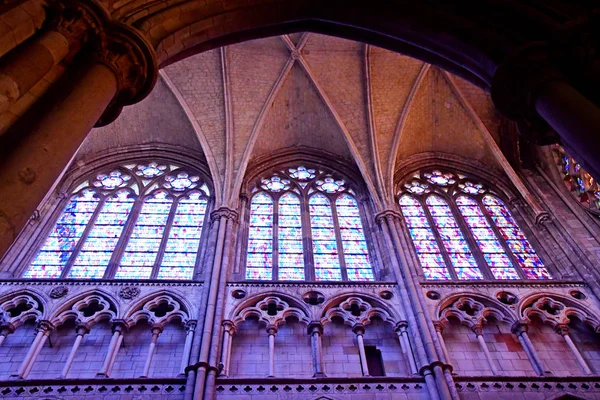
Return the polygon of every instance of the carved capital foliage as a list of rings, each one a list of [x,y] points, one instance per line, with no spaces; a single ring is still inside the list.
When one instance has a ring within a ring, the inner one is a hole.
[[[158,70],[156,55],[150,43],[135,29],[123,24],[113,23],[106,27],[96,46],[95,60],[105,65],[113,71],[117,79],[117,93],[97,123],[96,127],[107,125],[116,119],[124,106],[137,103],[148,95],[156,82]]]
[[[394,210],[385,210],[381,212],[380,212],[375,215],[375,219],[378,225],[379,224],[380,225],[384,223],[386,219],[390,219],[391,220],[396,219],[400,219],[400,213]]]
[[[211,221],[214,222],[220,219],[221,218],[231,219],[234,221],[236,221],[238,217],[238,213],[234,210],[226,207],[221,207],[216,210],[214,210],[211,214]]]
[[[92,38],[100,34],[103,28],[104,22],[110,18],[106,10],[93,1],[73,0],[62,1],[54,2],[48,10],[48,17],[46,21],[47,29],[58,32],[66,38],[69,42],[71,55],[78,51],[82,46]]]
[[[526,321],[518,320],[520,321],[515,321],[511,327],[511,332],[517,336],[519,336],[523,334],[523,333],[527,333],[528,331],[529,326]]]

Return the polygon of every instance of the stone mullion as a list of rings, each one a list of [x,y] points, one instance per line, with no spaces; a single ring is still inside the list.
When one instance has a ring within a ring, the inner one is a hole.
[[[332,218],[334,225],[334,230],[336,238],[338,257],[340,263],[340,267],[342,276],[342,281],[348,281],[347,269],[346,268],[345,254],[343,246],[343,240],[342,240],[336,203],[337,197],[330,199],[331,207],[331,212]]]
[[[147,196],[145,198],[137,197],[134,202],[126,222],[112,254],[104,274],[104,279],[109,279],[114,277],[119,267],[122,258],[138,218]]]
[[[375,281],[384,280],[383,275],[383,253],[380,241],[380,238],[375,230],[376,226],[373,220],[368,203],[368,199],[364,199],[358,202],[359,206],[359,213],[361,220],[363,231],[368,248],[369,258]],[[378,269],[375,268],[375,264],[378,264]]]
[[[88,237],[89,233],[93,227],[98,216],[104,206],[105,203],[108,196],[104,196],[96,192],[96,194],[99,194],[101,198],[96,207],[84,230],[69,259],[67,263],[64,267],[59,278],[63,279],[67,278],[68,274],[76,259],[81,249]],[[64,210],[63,206],[61,213],[58,218],[60,218]],[[46,238],[49,235],[45,235]]]
[[[483,214],[490,225],[499,242],[507,255],[510,259],[517,272],[521,279],[526,279],[526,278],[516,257],[503,237],[499,229],[494,222],[490,214],[482,202],[482,197],[480,196],[477,200],[478,205]]]
[[[177,209],[180,201],[182,197],[175,197],[171,203],[171,207],[165,226],[162,237],[161,242],[158,249],[153,267],[151,274],[150,279],[157,279],[166,247],[168,242],[170,233]]]
[[[208,199],[203,220],[198,250],[196,254],[196,259],[194,267],[193,277],[194,281],[200,273],[205,259],[208,246],[208,242],[210,231],[210,215],[212,208],[213,202]]]
[[[494,277],[490,267],[487,263],[483,254],[483,251],[480,249],[472,231],[466,222],[455,201],[457,199],[453,196],[449,205],[452,212],[461,232],[462,232],[465,239],[485,279],[494,279]]]
[[[409,232],[409,229],[406,223],[405,218],[400,210],[400,216],[396,222],[398,228],[401,233],[405,243],[407,244],[406,249],[405,255],[411,259],[413,264],[411,268],[416,275],[420,278],[425,279],[423,269],[422,267],[416,251],[415,245]]]
[[[279,201],[282,196],[273,197],[273,231],[272,254],[272,273],[271,280],[278,281],[279,279],[278,273],[279,267],[278,262],[279,264]]]
[[[458,280],[458,278],[451,258],[446,248],[445,244],[440,235],[437,227],[429,209],[429,205],[424,201],[419,201],[422,199],[416,199],[420,202],[432,232],[435,238],[443,258],[446,263],[447,269],[451,276],[452,280]]]
[[[306,279],[308,281],[315,281],[316,277],[314,257],[314,250],[312,232],[312,226],[311,222],[310,209],[307,196],[302,196],[301,205],[301,215],[303,238],[304,259],[305,263]]]
[[[233,274],[239,274],[243,270],[246,260],[244,249],[244,244],[246,244],[248,239],[249,225],[248,199],[247,195],[243,194],[240,197],[240,205],[238,208],[240,211],[238,230],[238,235],[236,241],[236,253],[234,261],[234,267]]]

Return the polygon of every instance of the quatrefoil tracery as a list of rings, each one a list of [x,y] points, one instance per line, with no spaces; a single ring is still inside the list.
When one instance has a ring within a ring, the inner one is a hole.
[[[31,296],[23,294],[24,295],[19,295],[0,304],[0,325],[7,325],[15,329],[30,319],[40,320],[42,316],[42,308],[39,302]]]
[[[128,325],[131,326],[135,325],[139,320],[147,320],[150,325],[164,328],[164,326],[174,319],[180,319],[183,324],[187,323],[189,321],[189,317],[178,301],[169,295],[160,295],[146,302],[142,308],[131,315],[127,320]]]
[[[254,317],[258,319],[258,321],[264,324],[269,328],[278,328],[278,326],[284,323],[287,318],[293,317],[308,324],[309,319],[304,312],[300,309],[292,306],[278,297],[274,296],[269,296],[259,301],[253,306],[247,307],[240,311],[233,321],[235,326],[239,326],[240,323],[249,318]]]

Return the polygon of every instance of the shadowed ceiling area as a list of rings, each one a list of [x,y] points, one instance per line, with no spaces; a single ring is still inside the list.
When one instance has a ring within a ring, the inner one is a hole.
[[[126,110],[114,125],[96,130],[85,143],[78,157],[110,147],[136,142],[177,144],[204,154],[214,179],[216,191],[222,203],[236,203],[249,162],[254,159],[297,147],[317,149],[340,157],[359,169],[373,198],[382,205],[393,201],[393,182],[396,165],[417,154],[429,152],[448,153],[475,160],[493,169],[501,169],[491,147],[500,143],[500,119],[488,95],[482,89],[421,61],[379,48],[348,40],[312,33],[299,33],[245,42],[201,53],[165,67],[161,72],[159,83],[147,100]],[[151,115],[160,115],[158,122],[149,123]]]

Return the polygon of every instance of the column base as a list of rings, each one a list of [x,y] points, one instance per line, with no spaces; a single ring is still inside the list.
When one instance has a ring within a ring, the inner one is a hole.
[[[105,373],[97,373],[95,376],[95,378],[108,378],[109,376]]]
[[[9,378],[11,380],[21,380],[24,378],[19,375],[10,375]]]
[[[328,377],[327,376],[325,373],[319,372],[321,373],[315,373],[313,376],[313,377],[318,378]]]

